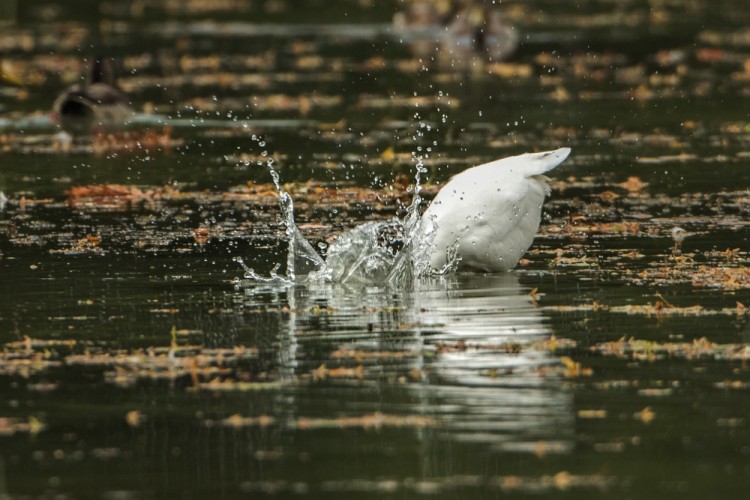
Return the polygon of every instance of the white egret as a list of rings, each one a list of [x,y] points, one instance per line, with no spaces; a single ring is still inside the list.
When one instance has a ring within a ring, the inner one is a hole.
[[[468,169],[453,177],[439,192],[423,215],[421,227],[422,237],[431,242],[430,263],[434,270],[443,270],[453,256],[459,259],[458,268],[489,272],[506,271],[513,268],[531,245],[540,223],[542,204],[549,192],[548,179],[544,174],[561,164],[569,155],[571,148],[561,148],[553,151],[525,154],[495,161]]]

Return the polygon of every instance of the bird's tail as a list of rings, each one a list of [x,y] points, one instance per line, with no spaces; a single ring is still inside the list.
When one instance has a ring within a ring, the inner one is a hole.
[[[525,155],[527,161],[524,166],[524,174],[529,177],[541,175],[555,168],[559,165],[569,156],[571,149],[566,147],[550,151],[535,153],[529,153]]]

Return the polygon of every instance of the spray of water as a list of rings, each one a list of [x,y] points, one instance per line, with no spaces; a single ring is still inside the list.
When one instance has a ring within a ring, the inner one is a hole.
[[[294,215],[293,199],[282,187],[278,173],[273,166],[273,158],[268,158],[267,165],[276,188],[279,194],[281,214],[285,227],[286,237],[288,242],[287,263],[287,279],[292,282],[296,281],[297,275],[304,276],[315,274],[323,279],[327,273],[327,267],[324,261],[300,232],[295,222]]]
[[[279,195],[281,214],[288,244],[286,276],[278,275],[279,264],[272,271],[270,277],[260,276],[240,259],[236,259],[245,270],[245,278],[252,282],[289,284],[309,282],[333,282],[342,284],[408,286],[418,278],[452,271],[457,265],[456,253],[457,243],[449,252],[448,264],[441,270],[431,269],[429,257],[435,235],[433,224],[423,227],[424,222],[420,214],[422,176],[426,173],[425,160],[429,158],[431,148],[421,146],[425,132],[432,130],[416,113],[415,118],[419,125],[413,139],[418,145],[412,155],[415,166],[415,184],[412,200],[403,219],[364,223],[339,235],[329,247],[325,262],[300,232],[295,222],[293,199],[283,188],[272,158],[264,151],[265,165],[269,171]],[[259,141],[261,147],[265,147],[265,142]]]

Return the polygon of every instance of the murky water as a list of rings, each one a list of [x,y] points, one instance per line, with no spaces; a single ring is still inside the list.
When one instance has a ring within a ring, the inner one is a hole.
[[[454,55],[422,33],[395,33],[390,22],[402,3],[364,1],[76,2],[76,7],[33,0],[0,12],[17,19],[0,30],[0,391],[0,498],[383,497],[733,498],[743,497],[750,468],[750,412],[748,358],[750,159],[747,102],[750,91],[750,16],[743,2],[502,2],[504,16],[521,34],[517,53],[501,63]],[[237,256],[264,277],[287,258],[288,238],[268,165],[270,159],[293,200],[300,233],[322,253],[346,228],[406,216],[420,164],[425,204],[453,173],[496,158],[564,146],[574,149],[566,163],[555,170],[539,236],[517,270],[499,275],[460,273],[416,281],[412,287],[318,283],[236,283],[243,275]],[[47,115],[59,90],[79,80],[86,58],[101,51],[122,60],[121,85],[138,113],[124,133],[71,140],[60,136]],[[677,249],[670,233],[676,225],[689,233]]]

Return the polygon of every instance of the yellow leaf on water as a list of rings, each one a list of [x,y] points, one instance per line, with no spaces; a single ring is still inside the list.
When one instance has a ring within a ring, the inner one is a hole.
[[[650,407],[646,407],[639,412],[634,413],[634,418],[641,421],[646,424],[648,424],[653,421],[656,415],[651,409]]]
[[[642,190],[647,184],[642,181],[639,177],[635,176],[631,176],[624,182],[617,185],[632,193],[634,193]]]
[[[135,428],[139,428],[145,419],[145,416],[141,412],[137,410],[132,410],[126,413],[125,418],[126,422],[130,427]]]
[[[395,155],[393,147],[388,147],[381,155],[381,159],[385,161],[392,161],[395,157]]]
[[[607,410],[601,409],[590,409],[586,410],[580,410],[577,412],[577,416],[582,419],[601,419],[606,418],[607,414]]]
[[[28,420],[28,427],[30,435],[35,435],[39,433],[44,430],[46,426],[43,422],[32,416],[30,416]]]

